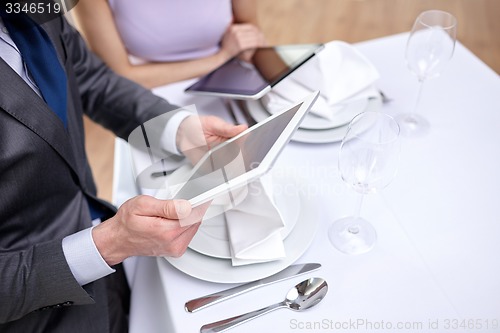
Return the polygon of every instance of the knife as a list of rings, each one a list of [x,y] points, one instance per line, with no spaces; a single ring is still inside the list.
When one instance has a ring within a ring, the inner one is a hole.
[[[209,306],[222,301],[255,289],[264,286],[291,278],[305,273],[314,271],[320,268],[322,264],[316,263],[309,263],[307,264],[298,264],[292,265],[277,273],[265,278],[251,282],[238,286],[219,292],[191,300],[185,303],[185,310],[188,312],[195,312]]]

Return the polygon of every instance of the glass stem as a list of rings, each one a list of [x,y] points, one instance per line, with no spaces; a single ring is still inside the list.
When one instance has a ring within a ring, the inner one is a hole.
[[[417,93],[416,101],[413,109],[411,114],[413,117],[416,113],[420,104],[420,102],[422,94],[424,79],[419,79],[419,85]]]
[[[363,203],[364,195],[365,194],[360,194],[358,199],[357,206],[355,213],[354,218],[355,221],[359,219],[360,218],[361,208]],[[360,230],[359,229],[359,225],[356,223],[352,223],[348,228],[348,232],[352,234],[358,234]]]

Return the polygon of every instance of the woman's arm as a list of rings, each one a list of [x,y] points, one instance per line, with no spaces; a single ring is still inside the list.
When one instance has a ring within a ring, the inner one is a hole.
[[[257,27],[259,26],[257,16],[257,8],[255,0],[232,0],[232,7],[234,19],[234,23],[248,23],[253,25]]]
[[[233,0],[233,11],[235,24],[230,25],[222,38],[220,50],[214,55],[194,60],[177,62],[149,63],[138,65],[133,65],[129,62],[128,55],[114,21],[111,9],[107,0],[85,0],[78,3],[73,12],[76,23],[92,50],[99,56],[116,72],[148,88],[152,88],[170,83],[200,76],[216,68],[243,49],[263,45],[263,39],[262,34],[256,25],[255,5],[253,0]],[[254,7],[247,15],[241,12],[248,10]],[[252,24],[242,23],[251,22]]]

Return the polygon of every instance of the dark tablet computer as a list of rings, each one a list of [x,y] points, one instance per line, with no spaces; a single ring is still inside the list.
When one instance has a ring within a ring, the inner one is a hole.
[[[209,95],[233,98],[238,99],[258,99],[268,92],[272,87],[295,70],[301,66],[314,56],[323,48],[323,44],[294,44],[292,45],[286,45],[251,49],[244,51],[231,59],[210,73],[202,77],[194,84],[185,90],[188,93]],[[243,60],[249,58],[249,61]]]
[[[300,101],[279,113],[276,113],[234,137],[208,151],[193,168],[182,184],[172,187],[173,198],[190,200],[193,207],[246,184],[268,172],[271,167],[315,101],[320,92],[314,92],[308,96],[304,96]]]

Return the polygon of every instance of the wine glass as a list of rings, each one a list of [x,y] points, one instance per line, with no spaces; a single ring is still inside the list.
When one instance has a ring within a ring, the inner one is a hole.
[[[408,137],[414,137],[424,135],[430,129],[430,124],[427,119],[416,113],[421,97],[423,86],[423,82],[427,79],[437,77],[453,55],[455,46],[457,21],[455,17],[449,13],[438,10],[431,10],[423,12],[417,17],[407,42],[405,55],[407,64],[411,72],[416,75],[419,82],[419,87],[415,104],[413,110],[408,113],[401,114],[396,117],[401,127],[401,134]]]
[[[356,215],[339,219],[330,226],[328,233],[331,244],[340,251],[349,254],[359,254],[369,251],[374,246],[377,236],[374,227],[367,221],[360,217],[362,202],[365,194],[374,193],[388,185],[395,175],[399,162],[400,142],[399,137],[400,129],[398,124],[393,117],[381,112],[364,112],[353,118],[343,139],[340,147],[338,165],[342,179],[360,194]]]

